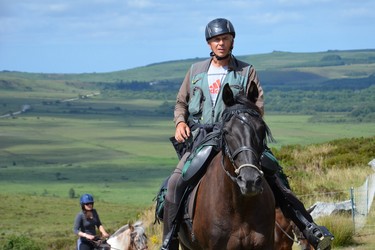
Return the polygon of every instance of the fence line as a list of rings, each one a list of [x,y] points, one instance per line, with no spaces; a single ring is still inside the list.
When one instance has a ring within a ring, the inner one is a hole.
[[[350,199],[352,215],[353,224],[355,232],[357,232],[363,228],[366,224],[371,208],[374,199],[375,193],[375,173],[368,176],[362,186],[356,188],[352,187],[349,192],[350,192]],[[296,195],[301,198],[312,197],[314,196],[319,197],[331,197],[335,194],[343,193],[347,193],[349,190],[342,190],[340,191],[330,192],[310,194]],[[375,159],[368,163],[372,168],[375,172]],[[375,227],[375,225],[368,225],[365,227]]]
[[[354,226],[356,232],[363,228],[366,223],[368,215],[369,214],[374,197],[375,193],[375,173],[366,178],[366,180],[363,185],[357,188],[351,188],[352,213],[353,222]]]
[[[334,194],[345,193],[349,192],[346,190],[342,190],[340,191],[341,190],[333,192],[320,192],[308,194],[303,194],[299,195],[299,194],[296,196],[300,198],[305,197],[312,197],[316,196],[318,197],[325,196],[329,197],[333,195]]]

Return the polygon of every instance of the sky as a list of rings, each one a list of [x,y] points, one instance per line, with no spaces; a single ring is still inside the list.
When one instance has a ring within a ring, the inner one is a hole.
[[[233,54],[238,56],[268,53],[275,51],[300,52],[317,52],[331,50],[375,49],[375,0],[369,0],[180,0],[0,0],[0,70],[6,70],[39,73],[78,73],[109,72],[130,69],[155,63],[177,60],[208,57],[210,51],[205,40],[204,33],[206,24],[213,19],[220,17],[229,19],[235,27],[236,35]]]

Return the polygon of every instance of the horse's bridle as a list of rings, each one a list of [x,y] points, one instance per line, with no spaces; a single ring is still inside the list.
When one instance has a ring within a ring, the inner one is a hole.
[[[259,169],[257,165],[250,163],[243,164],[239,166],[235,163],[234,159],[241,153],[245,151],[250,151],[260,163],[260,158],[252,146],[242,146],[238,148],[233,152],[230,152],[225,136],[227,132],[224,128],[224,124],[228,121],[234,116],[242,122],[252,129],[254,129],[254,126],[243,118],[240,114],[242,113],[246,113],[253,117],[261,117],[259,113],[253,110],[246,108],[241,109],[231,110],[223,113],[222,133],[221,134],[223,156],[226,155],[235,169],[235,175],[239,175],[241,169],[246,167],[250,167],[255,169],[263,176],[263,171]],[[224,156],[222,159],[222,166],[227,175],[235,182],[237,177],[236,177],[231,174],[226,168],[225,170],[224,161]],[[258,141],[260,140],[257,134],[256,136]]]

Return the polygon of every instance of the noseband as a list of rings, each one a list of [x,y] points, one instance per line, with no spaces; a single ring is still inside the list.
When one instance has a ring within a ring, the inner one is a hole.
[[[246,167],[250,167],[256,170],[263,176],[263,171],[258,168],[255,164],[249,163],[243,164],[238,167],[234,160],[241,152],[249,151],[259,162],[259,158],[256,152],[253,147],[244,145],[231,152],[228,146],[228,143],[225,136],[228,132],[224,128],[225,123],[232,119],[238,119],[251,130],[255,130],[254,124],[247,121],[242,114],[248,114],[252,117],[256,118],[261,119],[261,115],[256,111],[245,107],[238,109],[231,109],[224,111],[223,116],[222,131],[221,135],[223,156],[226,155],[230,161],[235,170],[235,174],[239,175],[241,169]],[[230,178],[234,181],[236,181],[236,177],[232,175],[229,171],[225,169],[224,164],[224,157],[222,157],[222,166],[224,170]],[[258,142],[262,143],[262,147],[264,147],[264,144],[261,138],[255,133],[254,133]]]

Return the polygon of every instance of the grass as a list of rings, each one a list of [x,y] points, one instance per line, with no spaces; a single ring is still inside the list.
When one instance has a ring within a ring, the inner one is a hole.
[[[282,146],[295,144],[306,145],[325,142],[335,139],[357,137],[366,137],[373,136],[375,133],[373,123],[313,123],[308,121],[312,116],[304,115],[284,115],[266,114],[265,119],[269,126],[276,141],[276,143],[271,143],[269,146],[279,148]]]
[[[76,238],[73,234],[73,224],[75,215],[80,211],[79,198],[72,199],[56,197],[10,194],[0,194],[1,201],[0,208],[2,219],[0,231],[0,247],[13,236],[24,236],[43,246],[41,249],[49,249],[58,242],[63,242],[61,248],[52,248],[55,249],[75,249],[74,247]],[[130,218],[139,219],[139,210],[132,205],[108,203],[100,200],[95,202],[95,207],[99,213],[101,220],[108,231],[112,233],[123,225],[128,223]]]
[[[177,162],[177,158],[168,138],[175,132],[171,117],[144,116],[134,115],[130,112],[138,112],[140,100],[122,100],[116,97],[110,102],[99,98],[94,100],[80,100],[70,106],[58,105],[47,106],[38,104],[37,109],[12,119],[0,119],[0,200],[0,212],[4,217],[0,225],[0,246],[14,236],[21,241],[25,240],[16,237],[22,235],[45,247],[41,249],[72,249],[76,238],[71,231],[75,214],[79,211],[78,196],[87,192],[92,193],[97,201],[95,205],[100,214],[105,226],[112,232],[129,221],[141,218],[145,221],[154,250],[160,245],[161,225],[153,225],[153,199],[162,181],[174,168]],[[319,157],[308,164],[302,164],[313,155],[317,156],[331,152],[335,148],[328,145],[322,147],[310,145],[314,143],[323,143],[334,139],[373,135],[371,124],[347,124],[309,123],[309,116],[281,115],[268,114],[265,118],[278,142],[269,145],[278,150],[286,145],[297,144],[311,147],[303,154],[297,150],[295,158],[299,159],[298,165],[304,165],[307,171],[297,171],[286,166],[286,173],[292,175],[291,182],[296,191],[309,206],[317,197],[304,197],[302,194],[319,193],[323,190],[347,191],[351,184],[355,186],[362,182],[368,172],[362,167],[353,168],[353,172],[333,168],[320,173],[315,165],[323,163]],[[153,110],[160,102],[145,99],[142,103],[142,110]],[[347,180],[344,186],[337,174],[338,170]],[[72,108],[79,110],[87,110],[87,113],[69,113]],[[76,198],[70,198],[70,190],[74,190]],[[121,110],[115,110],[116,105]]]

